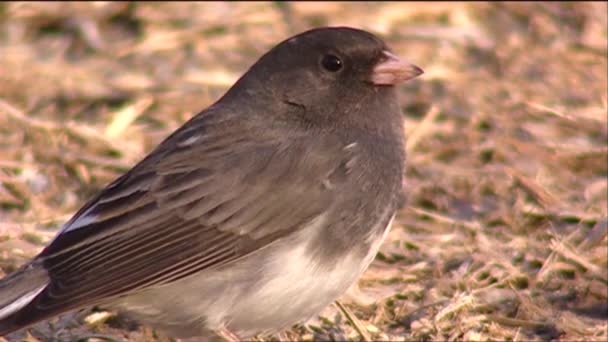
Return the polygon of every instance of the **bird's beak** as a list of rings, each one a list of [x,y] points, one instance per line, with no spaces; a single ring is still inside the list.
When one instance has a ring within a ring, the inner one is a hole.
[[[402,60],[400,58],[388,51],[383,51],[383,57],[381,60],[373,69],[370,80],[374,85],[395,85],[416,77],[424,73],[424,71],[420,68],[412,64]]]

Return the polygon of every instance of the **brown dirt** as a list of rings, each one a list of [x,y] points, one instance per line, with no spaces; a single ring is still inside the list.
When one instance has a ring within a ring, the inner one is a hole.
[[[367,29],[384,37],[395,51],[426,70],[424,76],[400,88],[408,135],[407,205],[402,209],[381,252],[358,286],[341,300],[359,319],[358,332],[333,305],[308,324],[297,326],[282,336],[293,339],[374,340],[608,340],[608,56],[607,3],[296,3],[279,5],[272,3],[16,3],[0,3],[0,267],[6,274],[38,252],[86,199],[121,174],[185,120],[214,101],[268,48],[294,33],[319,25],[347,25]],[[28,338],[16,333],[10,341],[96,340],[166,341],[153,331],[111,317],[103,323],[86,323],[96,316],[86,311],[34,326]]]

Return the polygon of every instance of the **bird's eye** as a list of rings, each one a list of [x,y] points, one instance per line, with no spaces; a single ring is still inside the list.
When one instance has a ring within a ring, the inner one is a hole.
[[[334,55],[330,54],[324,56],[321,62],[322,67],[328,71],[332,72],[336,72],[340,70],[343,66],[343,64],[342,60],[338,57]]]

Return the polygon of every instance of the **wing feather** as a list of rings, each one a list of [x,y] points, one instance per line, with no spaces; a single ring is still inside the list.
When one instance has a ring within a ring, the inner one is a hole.
[[[236,123],[215,118],[212,112],[190,121],[198,130],[184,128],[173,134],[150,155],[126,174],[112,183],[77,213],[57,237],[37,258],[48,271],[51,282],[30,304],[24,314],[39,319],[64,311],[101,302],[145,288],[173,282],[198,272],[230,263],[286,235],[322,214],[335,199],[336,185],[329,189],[323,186],[326,177],[336,172],[345,161],[326,158],[328,141],[313,143],[292,136],[290,141],[278,144],[275,137],[253,136]]]

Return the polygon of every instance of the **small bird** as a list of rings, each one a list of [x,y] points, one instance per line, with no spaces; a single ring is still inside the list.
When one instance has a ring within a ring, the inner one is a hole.
[[[345,27],[325,27],[309,30],[281,42],[260,58],[219,100],[187,121],[134,167],[95,195],[65,224],[51,243],[31,261],[0,281],[0,332],[1,336],[62,313],[93,306],[105,307],[178,338],[214,339],[220,336],[236,339],[277,332],[314,316],[348,289],[372,262],[397,210],[402,188],[405,161],[403,121],[394,86],[422,74],[423,70],[395,56],[381,39],[366,31]]]

